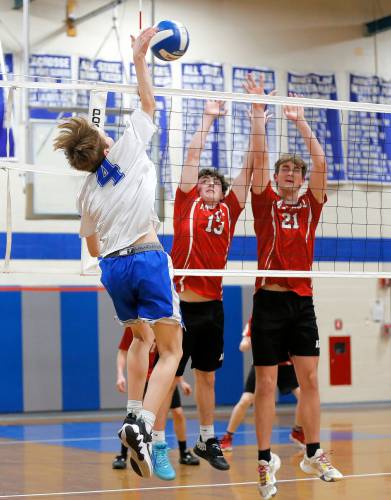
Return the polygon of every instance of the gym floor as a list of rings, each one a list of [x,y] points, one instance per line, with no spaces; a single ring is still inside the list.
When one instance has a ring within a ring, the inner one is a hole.
[[[129,469],[120,471],[111,469],[112,458],[119,453],[120,444],[116,434],[122,419],[120,413],[101,413],[85,414],[2,416],[0,423],[0,498],[111,499],[154,499],[158,497],[168,500],[225,498],[243,500],[257,497],[256,445],[253,416],[249,415],[235,435],[233,451],[225,454],[232,467],[228,472],[217,471],[203,461],[199,467],[178,465],[178,452],[171,419],[166,432],[172,461],[177,471],[177,479],[168,483],[153,477],[147,480],[139,478]],[[285,500],[306,499],[327,500],[331,497],[356,500],[365,499],[387,500],[391,499],[391,404],[325,407],[322,414],[322,447],[331,454],[332,461],[345,474],[345,480],[337,483],[328,483],[307,476],[301,472],[298,465],[302,455],[298,448],[288,441],[293,417],[293,407],[279,409],[273,434],[273,451],[280,455],[283,463],[278,475],[278,497]],[[189,447],[195,442],[199,424],[193,411],[187,411],[187,434]],[[219,409],[215,428],[220,437],[225,431],[230,409]]]

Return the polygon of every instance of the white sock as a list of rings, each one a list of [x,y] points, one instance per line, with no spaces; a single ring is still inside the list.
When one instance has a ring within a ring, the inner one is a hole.
[[[165,431],[157,431],[153,430],[152,433],[152,443],[163,442],[165,442]]]
[[[214,425],[213,424],[211,425],[200,425],[200,434],[203,442],[205,443],[207,440],[215,437]]]
[[[140,416],[144,421],[146,425],[146,429],[148,433],[151,433],[155,422],[156,416],[151,412],[147,410],[143,409],[142,410]]]
[[[139,417],[142,409],[143,409],[143,402],[141,401],[137,401],[134,399],[129,399],[128,402],[128,404],[126,408],[127,413],[134,413],[132,414],[137,416],[135,417]]]

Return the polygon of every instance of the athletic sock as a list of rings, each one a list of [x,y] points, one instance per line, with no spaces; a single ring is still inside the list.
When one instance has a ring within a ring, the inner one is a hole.
[[[200,434],[202,441],[202,442],[206,443],[207,440],[215,437],[214,427],[213,423],[212,425],[200,425]]]
[[[122,444],[121,447],[121,455],[126,461],[128,453],[128,448],[126,447]]]
[[[320,443],[309,443],[307,444],[306,445],[306,454],[308,458],[310,458],[314,456],[317,451],[320,447]]]
[[[142,409],[142,401],[134,400],[128,400],[127,405],[127,414],[131,413],[135,415],[137,417],[136,418],[140,416]]]
[[[158,431],[152,430],[152,441],[153,443],[160,442],[165,442],[165,431]]]
[[[293,427],[293,430],[297,432],[303,432],[303,427],[299,425],[295,424]]]
[[[234,432],[231,432],[227,430],[226,433],[226,434],[232,438],[234,436]]]
[[[178,439],[178,444],[180,455],[181,456],[183,456],[187,448],[187,444],[186,440],[184,441],[179,441]]]
[[[258,450],[258,461],[263,460],[267,462],[270,462],[271,458],[271,448],[264,450]]]
[[[140,416],[143,420],[145,423],[146,429],[148,433],[151,433],[155,422],[156,416],[151,412],[147,410],[143,409],[142,410]]]

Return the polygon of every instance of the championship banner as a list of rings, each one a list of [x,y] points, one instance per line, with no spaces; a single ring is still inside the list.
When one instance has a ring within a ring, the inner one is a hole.
[[[72,79],[71,56],[39,54],[33,54],[30,56],[29,69],[30,76],[35,77],[34,81],[44,80],[58,83]],[[29,105],[36,108],[30,110],[30,117],[34,119],[57,119],[59,114],[58,112],[49,111],[51,107],[74,107],[73,94],[72,90],[38,89],[33,89],[29,91]],[[70,116],[69,112],[62,116]]]
[[[223,66],[219,64],[201,63],[182,63],[182,89],[211,90],[220,92],[224,92],[224,77]],[[200,162],[200,167],[216,167],[225,176],[228,172],[228,167],[226,141],[226,125],[224,117],[215,121],[206,141],[205,148],[201,155]],[[185,158],[189,144],[193,135],[196,131],[202,118],[205,101],[198,99],[183,99],[182,109],[183,115],[183,131],[184,158]]]
[[[232,131],[233,135],[232,154],[232,177],[236,177],[242,167],[244,155],[249,149],[249,143],[251,127],[250,119],[248,114],[251,110],[251,104],[234,102],[232,106]],[[232,69],[232,92],[237,93],[242,93],[246,92],[243,86],[247,76],[250,72],[258,83],[261,74],[264,78],[264,83],[265,93],[268,94],[275,89],[275,72],[272,70],[253,67],[244,67],[234,66]],[[273,116],[267,123],[267,136],[270,164],[273,165],[277,159],[278,154],[277,147],[277,139],[275,106],[268,106],[266,107]]]
[[[173,199],[173,192],[172,171],[168,148],[169,144],[169,129],[170,131],[169,115],[171,108],[171,102],[162,96],[155,96],[156,103],[155,122],[158,127],[158,131],[159,137],[158,141],[159,151],[159,159],[160,181],[169,200]],[[153,66],[153,85],[157,87],[172,87],[172,74],[170,64],[159,64],[155,63]],[[137,84],[137,81],[134,64],[130,64],[130,84]],[[139,99],[138,97],[133,100],[133,107],[139,107]],[[148,151],[148,155],[153,158],[151,145]],[[148,66],[151,70],[151,65]]]
[[[123,64],[119,61],[112,61],[97,59],[93,61],[88,58],[80,57],[78,63],[78,80],[96,81],[108,83],[123,83]],[[113,92],[108,92],[106,106],[106,108],[119,108],[123,107],[123,98],[122,94]],[[77,106],[89,108],[89,91],[79,91],[77,97]],[[115,125],[119,123],[119,115],[107,115],[105,121],[106,125]],[[108,133],[114,140],[118,140],[117,133],[109,130]]]
[[[13,132],[11,128],[8,132],[8,139],[7,136],[7,130],[5,121],[6,113],[6,96],[3,88],[0,86],[0,157],[7,157],[7,140],[9,140],[9,156],[14,157],[15,153]],[[7,74],[13,74],[13,58],[12,54],[5,54],[4,58]],[[4,79],[3,78],[2,74],[0,74],[0,80]]]
[[[324,149],[326,156],[328,168],[328,180],[333,181],[340,181],[346,178],[344,167],[344,159],[343,154],[340,115],[338,110],[315,108],[305,108],[305,116],[318,140]],[[337,93],[335,75],[324,75],[312,73],[300,75],[291,73],[288,73],[288,93],[295,93],[306,98],[334,100],[337,100]],[[299,135],[295,124],[290,121],[288,123],[288,148],[290,153],[295,153],[299,155],[308,163],[310,159],[310,156],[305,145],[303,140]]]
[[[347,174],[349,180],[368,183],[391,183],[391,115],[382,113],[356,112],[349,112]],[[354,102],[363,102],[391,105],[391,82],[376,76],[369,77],[350,74],[350,100]]]

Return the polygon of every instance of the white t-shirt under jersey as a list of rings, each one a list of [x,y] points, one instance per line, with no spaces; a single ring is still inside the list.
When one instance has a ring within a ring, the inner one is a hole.
[[[103,162],[98,172],[89,174],[77,198],[78,209],[81,216],[80,236],[85,237],[98,233],[100,240],[101,255],[103,256],[126,247],[130,245],[149,232],[152,227],[156,229],[159,223],[154,207],[157,180],[155,166],[146,154],[146,149],[156,129],[149,115],[140,110],[135,110],[132,115],[123,135],[111,148],[106,158],[109,169],[104,168],[105,162]]]

